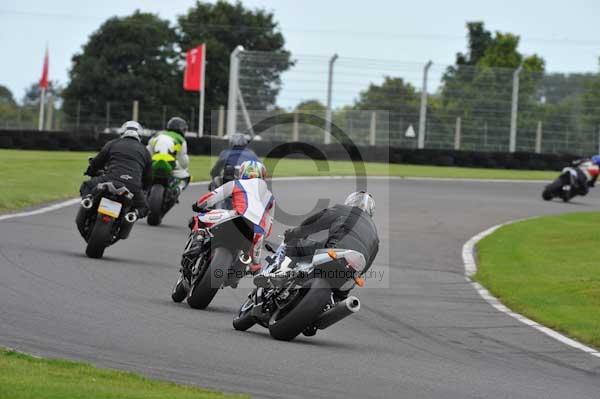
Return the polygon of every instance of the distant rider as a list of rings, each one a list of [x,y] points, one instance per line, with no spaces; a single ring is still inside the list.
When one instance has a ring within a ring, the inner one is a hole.
[[[95,157],[90,160],[89,166],[84,175],[93,176],[90,180],[83,182],[80,188],[81,197],[91,195],[95,187],[100,183],[110,181],[120,183],[128,188],[134,194],[133,206],[137,211],[139,217],[145,217],[147,213],[147,203],[143,190],[147,189],[151,183],[152,179],[151,157],[142,142],[140,135],[143,129],[137,121],[127,121],[121,127],[121,137],[109,141]],[[97,173],[103,169],[107,170],[105,174],[97,176]]]
[[[378,252],[379,246],[379,240],[376,226],[372,218],[376,206],[372,195],[365,191],[358,191],[350,194],[345,200],[343,205],[339,204],[321,211],[305,219],[298,227],[287,230],[284,234],[284,240],[287,245],[286,255],[292,258],[312,256],[316,250],[324,248],[337,248],[355,250],[364,256],[366,263],[363,274],[370,268]],[[308,236],[322,231],[327,231],[327,237],[319,241],[307,239]],[[347,292],[337,292],[338,297],[343,298],[347,296]],[[261,275],[254,280],[257,285],[261,285]]]
[[[220,185],[232,180],[235,178],[235,169],[239,167],[244,161],[259,161],[258,157],[251,149],[247,148],[248,144],[248,140],[245,134],[239,133],[233,133],[229,139],[230,148],[222,151],[219,155],[218,159],[210,172],[212,181],[210,189],[214,189]]]
[[[589,192],[589,187],[594,187],[599,174],[600,174],[600,155],[595,155],[590,159],[586,158],[573,161],[571,167],[564,168],[562,172],[569,171],[577,183],[577,194],[584,196]]]
[[[272,223],[272,212],[274,204],[274,199],[264,180],[267,174],[265,166],[257,161],[245,161],[240,165],[239,174],[239,180],[230,181],[201,197],[192,207],[194,211],[199,213],[192,221],[195,228],[202,225],[209,226],[216,223],[222,218],[228,218],[234,215],[240,215],[253,223],[255,232],[250,252],[251,262],[249,268],[251,273],[255,273],[261,270],[260,258],[263,240],[270,235]],[[231,198],[232,210],[209,210],[216,205],[225,201],[227,198]]]
[[[174,163],[173,177],[178,180],[178,186],[180,191],[184,190],[189,184],[190,180],[190,175],[188,170],[189,162],[189,158],[187,152],[187,143],[185,138],[185,134],[188,129],[188,125],[186,121],[179,117],[173,117],[168,122],[166,126],[166,130],[158,133],[150,139],[147,148],[151,155],[153,162],[166,161],[170,163]]]

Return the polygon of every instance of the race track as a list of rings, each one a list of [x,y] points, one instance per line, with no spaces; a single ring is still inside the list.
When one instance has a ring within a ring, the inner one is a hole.
[[[600,394],[600,360],[564,345],[497,311],[484,301],[465,280],[461,254],[462,246],[471,236],[494,224],[525,216],[600,209],[600,196],[596,192],[571,204],[545,203],[540,199],[541,185],[533,183],[500,183],[372,179],[367,185],[377,199],[376,221],[381,228],[382,251],[375,266],[387,272],[388,288],[374,287],[354,290],[363,303],[360,313],[310,338],[302,337],[291,343],[273,341],[266,330],[257,326],[245,333],[232,330],[232,316],[249,290],[242,288],[220,291],[209,311],[198,311],[170,301],[170,291],[177,274],[179,257],[187,235],[186,221],[190,215],[189,204],[203,192],[204,187],[189,188],[179,205],[159,228],[150,227],[143,221],[136,226],[130,239],[107,249],[105,260],[86,259],[83,243],[74,226],[75,206],[35,216],[0,221],[0,344],[40,355],[89,361],[98,365],[142,372],[146,375],[228,391],[247,393],[259,398],[495,398],[598,398]],[[353,187],[352,180],[274,181],[273,190],[283,211],[297,214],[308,212],[314,205],[314,198],[342,199]],[[278,223],[275,234],[285,229]]]

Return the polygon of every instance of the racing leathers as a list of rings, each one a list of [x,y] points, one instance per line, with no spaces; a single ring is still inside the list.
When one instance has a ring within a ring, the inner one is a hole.
[[[190,179],[190,175],[188,170],[189,162],[189,158],[187,152],[187,143],[183,135],[173,131],[161,131],[149,140],[147,148],[152,157],[153,161],[161,159],[175,162],[175,166],[173,171],[173,175],[178,181],[178,185],[181,191],[188,186]]]
[[[254,227],[254,235],[250,251],[251,261],[250,270],[254,273],[261,269],[260,262],[263,240],[270,235],[272,226],[272,213],[274,205],[274,198],[263,179],[254,178],[245,180],[233,180],[202,196],[195,205],[195,209],[200,209],[197,218],[199,225],[209,226],[216,223],[220,220],[239,215],[251,222]],[[224,201],[231,197],[232,210],[217,210],[209,211],[207,210]]]
[[[580,159],[572,162],[572,166],[564,168],[562,173],[569,172],[576,183],[577,194],[584,196],[589,192],[589,187],[594,187],[596,181],[600,172],[600,167],[589,159]]]
[[[307,218],[298,227],[285,231],[285,240],[287,244],[287,255],[291,257],[297,257],[312,256],[317,249],[326,248],[340,248],[354,250],[361,253],[367,262],[363,274],[370,268],[378,252],[379,244],[377,229],[371,217],[366,212],[359,208],[339,204],[323,210]],[[327,237],[318,241],[307,239],[308,236],[322,231],[327,231]]]
[[[93,176],[90,180],[83,182],[80,188],[80,193],[82,197],[92,194],[95,187],[100,183],[109,181],[120,183],[128,188],[134,195],[133,206],[137,211],[139,217],[144,217],[147,213],[147,205],[146,198],[142,190],[147,189],[151,183],[152,179],[151,158],[145,147],[137,139],[129,137],[110,140],[95,157],[91,159],[86,175]],[[105,174],[97,176],[98,172],[104,169]]]

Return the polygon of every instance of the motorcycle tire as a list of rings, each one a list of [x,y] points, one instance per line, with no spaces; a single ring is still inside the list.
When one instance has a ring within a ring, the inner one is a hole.
[[[206,271],[193,284],[188,295],[187,300],[188,305],[195,309],[205,309],[210,303],[222,285],[226,281],[228,271],[233,262],[233,255],[228,249],[221,247],[217,247],[213,252],[210,263]]]
[[[241,306],[237,316],[233,320],[233,326],[235,330],[241,331],[245,331],[252,327],[257,323],[255,317],[250,314],[251,307],[247,307],[247,305],[253,303],[253,300],[249,297]]]
[[[98,216],[93,227],[88,240],[86,250],[86,255],[90,258],[98,259],[103,257],[104,250],[110,245],[111,241],[112,229],[113,221],[108,222],[104,222],[101,216]]]
[[[285,341],[290,341],[307,329],[316,319],[330,301],[331,295],[331,287],[327,281],[319,278],[315,278],[308,283],[307,287],[301,289],[305,294],[294,304],[289,304],[293,307],[288,311],[285,307],[274,312],[269,321],[269,333],[275,339]]]
[[[546,201],[550,201],[551,200],[556,196],[558,195],[559,190],[562,191],[562,183],[559,178],[555,180],[550,184],[546,186],[542,194],[542,198]]]
[[[158,184],[154,184],[151,188],[150,193],[148,199],[149,213],[147,217],[147,223],[152,226],[157,226],[161,224],[163,215],[162,212],[163,202],[165,191],[164,186]]]

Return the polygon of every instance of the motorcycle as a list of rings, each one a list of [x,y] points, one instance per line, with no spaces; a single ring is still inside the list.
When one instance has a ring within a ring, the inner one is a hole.
[[[98,184],[90,196],[84,197],[81,201],[76,218],[76,225],[81,235],[87,243],[86,255],[91,258],[102,258],[106,248],[120,240],[127,239],[137,219],[137,214],[132,207],[132,201],[134,196],[126,187],[109,181]]]
[[[306,336],[314,336],[319,329],[325,329],[360,310],[360,300],[354,296],[343,297],[342,292],[346,292],[356,285],[363,287],[364,279],[360,276],[366,265],[365,257],[360,253],[353,250],[341,249],[321,249],[316,251],[310,261],[292,261],[286,254],[287,245],[283,242],[275,251],[268,243],[265,247],[276,255],[268,259],[269,265],[262,273],[255,277],[254,281],[257,286],[242,305],[233,321],[233,327],[242,332],[257,324],[268,329],[271,336],[277,340],[290,341],[302,333]]]
[[[582,195],[581,186],[587,183],[585,176],[581,176],[577,168],[573,167],[566,167],[554,181],[546,186],[542,194],[543,200],[548,201],[552,200],[554,198],[559,198],[566,202],[578,195]]]
[[[174,177],[172,173],[175,166],[175,158],[168,154],[156,154],[153,156],[152,169],[153,181],[150,189],[147,194],[147,198],[149,210],[147,218],[147,223],[152,226],[157,226],[161,224],[163,218],[173,206],[179,202],[179,196],[181,192],[178,179]]]
[[[209,217],[214,223],[200,226],[197,218],[188,238],[182,257],[179,277],[172,291],[172,300],[177,303],[181,302],[186,298],[189,306],[196,309],[205,309],[212,301],[219,289],[229,286],[236,289],[240,279],[246,274],[246,270],[251,261],[251,257],[247,255],[251,247],[254,234],[254,225],[243,217],[226,210],[219,209],[210,211]]]

